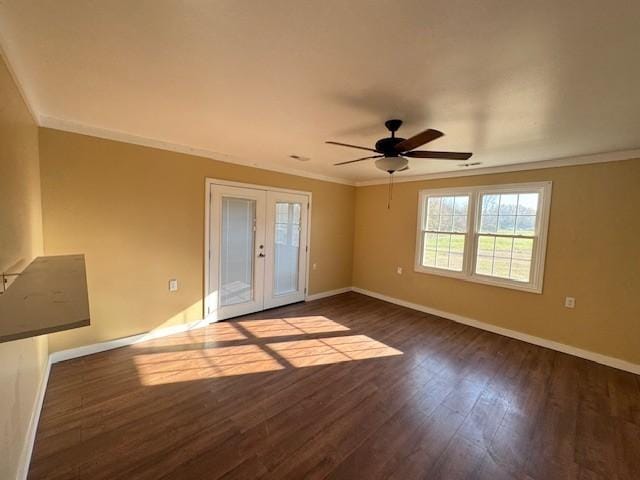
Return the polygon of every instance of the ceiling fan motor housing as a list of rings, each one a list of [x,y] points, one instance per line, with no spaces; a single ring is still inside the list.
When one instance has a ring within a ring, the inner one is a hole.
[[[387,156],[398,156],[399,152],[395,149],[395,145],[405,140],[405,139],[397,137],[389,137],[378,140],[375,145],[375,150]]]

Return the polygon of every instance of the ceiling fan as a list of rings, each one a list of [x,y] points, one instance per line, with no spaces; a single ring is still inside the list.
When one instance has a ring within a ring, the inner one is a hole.
[[[383,138],[377,141],[374,148],[365,147],[331,141],[325,143],[370,151],[378,154],[334,164],[338,166],[370,159],[377,159],[375,163],[376,167],[392,175],[394,172],[409,170],[408,161],[406,157],[442,160],[468,160],[473,153],[462,152],[424,151],[415,149],[443,136],[442,132],[432,129],[428,129],[407,139],[396,137],[395,132],[399,129],[403,122],[397,119],[393,119],[385,121],[385,126],[391,133],[391,137]]]

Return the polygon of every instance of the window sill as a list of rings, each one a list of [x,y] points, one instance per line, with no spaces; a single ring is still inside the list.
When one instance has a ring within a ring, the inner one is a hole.
[[[447,277],[474,283],[482,284],[538,294],[542,294],[542,285],[538,286],[533,284],[526,284],[490,277],[475,274],[470,276],[463,272],[451,271],[449,270],[426,267],[419,265],[414,265],[414,271],[418,273],[435,275]]]

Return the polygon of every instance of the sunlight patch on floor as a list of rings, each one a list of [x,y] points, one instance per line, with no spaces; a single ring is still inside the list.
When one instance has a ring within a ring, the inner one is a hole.
[[[310,316],[306,317],[301,317],[281,319],[253,320],[237,322],[239,325],[256,337],[260,338],[264,338],[280,336],[287,336],[318,333],[324,333],[342,331],[346,331],[350,329],[338,323],[323,316]]]
[[[364,335],[349,335],[261,344],[251,343],[242,345],[226,346],[174,351],[143,353],[134,356],[134,362],[142,385],[157,385],[277,371],[289,368],[298,368],[402,355],[402,352]],[[267,329],[255,332],[255,341],[259,340],[258,334],[277,331]],[[317,328],[309,320],[304,328]],[[278,328],[272,321],[266,321]]]
[[[294,367],[302,367],[355,360],[360,360],[398,355],[402,355],[402,352],[364,335],[346,336],[266,344],[270,348]]]
[[[287,317],[215,323],[200,330],[187,332],[144,342],[144,350],[133,358],[141,382],[145,385],[156,385],[277,371],[289,368],[297,368],[401,355],[402,352],[364,335],[349,335],[276,342],[263,339],[285,336],[317,335],[349,331],[348,327],[322,316]],[[238,345],[217,345],[225,341],[243,342]]]
[[[280,362],[258,345],[242,345],[236,346],[212,348],[175,352],[162,352],[137,355],[134,360],[138,375],[144,385],[153,385],[216,378],[230,376],[281,370],[285,368]]]

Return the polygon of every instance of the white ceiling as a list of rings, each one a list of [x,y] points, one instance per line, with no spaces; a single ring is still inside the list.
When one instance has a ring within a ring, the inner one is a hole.
[[[0,32],[4,48],[21,85],[43,124],[89,131],[110,131],[208,151],[216,158],[351,180],[366,180],[385,176],[369,161],[339,168],[332,163],[361,157],[366,153],[323,144],[326,139],[369,146],[385,135],[383,120],[394,117],[407,121],[399,133],[405,137],[429,127],[443,131],[447,135],[429,145],[432,149],[474,151],[473,160],[487,167],[640,147],[640,2],[636,0],[605,2],[601,0],[472,1],[390,0],[256,1],[84,0],[0,0]],[[411,159],[408,176],[461,169],[457,162]],[[312,158],[303,163],[289,158],[290,153]]]

